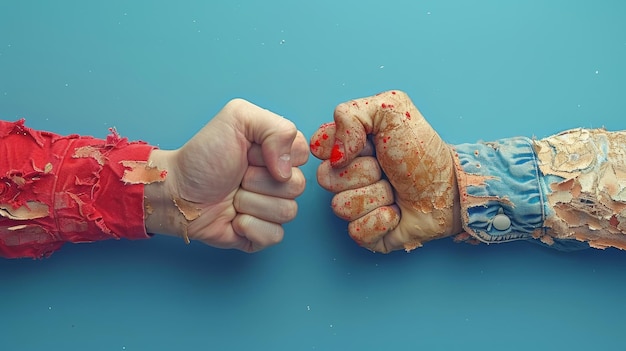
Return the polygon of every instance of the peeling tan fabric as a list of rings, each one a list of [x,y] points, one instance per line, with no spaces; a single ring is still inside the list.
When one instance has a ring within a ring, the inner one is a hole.
[[[546,218],[545,226],[549,228],[548,235],[558,239],[573,239],[586,242],[592,247],[599,248],[615,247],[626,250],[626,131],[610,132],[603,129],[574,129],[540,140],[534,141],[534,147],[538,157],[541,172],[546,175],[555,175],[561,177],[562,181],[550,184],[551,193],[547,196],[549,203],[554,209],[554,214]],[[551,239],[545,239],[549,245]]]

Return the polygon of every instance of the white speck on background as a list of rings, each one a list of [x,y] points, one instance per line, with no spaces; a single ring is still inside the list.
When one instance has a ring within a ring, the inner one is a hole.
[[[427,15],[431,15],[431,12],[429,11],[428,10]]]
[[[378,67],[380,68],[381,69],[382,69],[386,66],[382,65]]]
[[[50,310],[53,308],[50,306],[47,308]]]
[[[310,307],[311,306],[307,305],[307,311],[310,311]]]
[[[330,324],[330,328],[333,328],[333,324]]]
[[[596,75],[599,74],[599,70],[596,70],[595,73]]]
[[[283,39],[278,43],[283,44],[285,44],[286,41]]]
[[[67,83],[65,83],[65,87],[68,87],[70,85]]]

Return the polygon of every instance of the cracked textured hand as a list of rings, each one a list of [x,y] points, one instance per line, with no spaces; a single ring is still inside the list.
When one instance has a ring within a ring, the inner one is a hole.
[[[230,102],[202,129],[180,149],[172,151],[154,150],[149,160],[153,165],[168,171],[167,180],[161,184],[150,184],[146,186],[147,201],[152,212],[145,221],[148,231],[182,236],[185,240],[194,239],[219,248],[234,248],[248,252],[257,251],[281,241],[284,233],[281,225],[296,217],[297,207],[295,198],[303,192],[306,180],[298,167],[307,162],[308,148],[304,137],[290,121],[241,99],[235,99]]]
[[[459,196],[451,150],[426,121],[405,93],[398,91],[389,91],[371,97],[363,98],[340,104],[334,111],[334,123],[323,124],[312,136],[310,146],[313,155],[323,160],[317,171],[318,182],[323,188],[336,194],[332,200],[332,208],[336,215],[350,222],[348,226],[349,235],[360,245],[373,251],[386,253],[395,250],[403,249],[409,251],[421,246],[425,242],[461,232]]]

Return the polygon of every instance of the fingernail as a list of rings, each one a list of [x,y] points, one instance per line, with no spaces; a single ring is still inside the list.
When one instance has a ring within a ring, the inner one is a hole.
[[[281,177],[286,179],[290,177],[291,175],[291,169],[292,167],[291,162],[291,158],[290,154],[284,154],[279,157],[278,162],[278,171]]]

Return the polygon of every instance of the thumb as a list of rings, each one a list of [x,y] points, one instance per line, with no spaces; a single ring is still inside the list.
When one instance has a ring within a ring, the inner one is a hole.
[[[243,130],[248,141],[261,145],[261,148],[264,161],[272,177],[278,181],[286,181],[291,178],[292,170],[292,162],[291,158],[292,146],[297,134],[297,129],[294,123],[283,117],[244,100],[237,101],[241,106],[237,115],[240,123],[240,130]]]
[[[297,130],[293,122],[279,116],[280,120],[274,121],[273,126],[274,129],[268,133],[267,137],[261,143],[263,157],[266,163],[268,169],[273,178],[279,181],[285,181],[291,178],[292,172],[292,163],[291,156],[292,146],[297,133]]]

